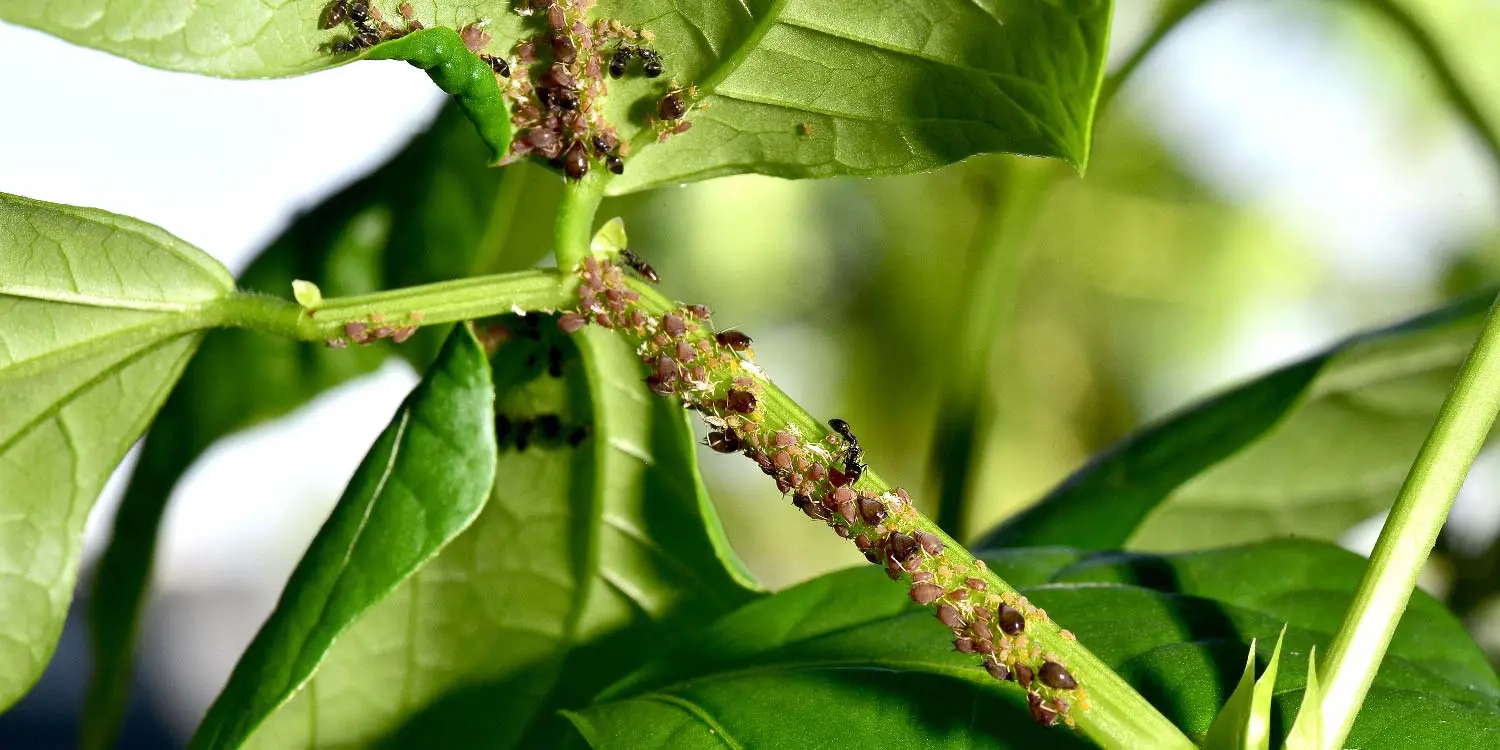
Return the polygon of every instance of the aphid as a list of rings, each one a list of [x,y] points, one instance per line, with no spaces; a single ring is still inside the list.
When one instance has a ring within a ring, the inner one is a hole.
[[[977,620],[971,624],[971,628],[976,636],[981,639],[987,641],[993,641],[993,634],[988,625],[981,620]]]
[[[928,532],[919,530],[913,533],[916,539],[925,552],[930,555],[935,556],[940,555],[943,550],[943,544],[937,536]]]
[[[401,344],[408,340],[418,329],[414,326],[397,327],[391,338],[392,342],[397,344]]]
[[[955,650],[964,653],[974,653],[976,649],[974,641],[966,637],[960,636],[953,640]]]
[[[573,333],[582,328],[587,322],[586,318],[576,313],[568,312],[562,314],[558,320],[558,328],[567,333]]]
[[[609,72],[612,77],[617,79],[623,76],[626,70],[630,60],[635,51],[635,46],[622,43],[616,47],[609,64]]]
[[[1010,671],[1007,666],[993,659],[987,658],[984,664],[985,668],[994,679],[1001,680],[1006,680],[1010,678]]]
[[[734,351],[744,351],[750,348],[752,341],[750,337],[742,332],[731,329],[716,334],[715,338],[718,343]]]
[[[754,412],[756,407],[756,398],[754,394],[749,392],[734,389],[730,389],[726,396],[727,405],[730,410],[743,414],[750,414]]]
[[[1035,692],[1028,692],[1027,696],[1029,713],[1039,726],[1052,727],[1057,723],[1057,711]]]
[[[925,606],[934,602],[942,595],[943,589],[935,584],[931,583],[918,583],[912,587],[909,593],[911,599],[918,604]]]
[[[620,256],[625,264],[652,284],[658,284],[660,280],[658,275],[654,268],[631,249],[627,247],[620,250]],[[667,332],[673,335],[680,335],[680,333]]]
[[[968,587],[976,591],[983,592],[987,587],[987,583],[982,579],[973,577],[965,578],[965,582]]]
[[[657,109],[658,117],[664,121],[674,121],[683,117],[687,110],[687,104],[681,92],[675,90],[670,92],[659,101]]]
[[[1014,669],[1014,676],[1016,680],[1022,687],[1029,688],[1034,679],[1034,672],[1029,666],[1023,665],[1016,665]]]
[[[967,624],[958,610],[950,604],[943,604],[938,606],[937,617],[945,626],[956,629],[960,629],[966,626]]]
[[[693,305],[688,305],[685,309],[688,314],[700,320],[708,320],[711,316],[711,311],[705,306],[698,303]]]
[[[686,331],[686,324],[682,317],[672,313],[665,313],[662,317],[662,330],[668,335],[672,337],[681,337]]]
[[[554,34],[550,41],[554,60],[559,63],[572,64],[577,59],[577,48],[571,37],[565,34]]]
[[[1002,603],[998,609],[997,618],[997,623],[1003,632],[1013,636],[1024,632],[1026,623],[1023,615],[1016,609]]]
[[[567,151],[564,157],[564,170],[567,177],[573,180],[581,180],[588,172],[589,164],[586,152],[581,142],[574,142]]]
[[[636,55],[643,61],[643,70],[647,78],[658,78],[664,71],[664,67],[658,53],[653,50],[642,47],[638,47],[635,51]]]
[[[902,563],[902,567],[908,569],[915,569],[921,561],[920,548],[916,541],[910,536],[900,532],[896,532],[890,535],[888,542],[891,554],[894,559]]]
[[[367,325],[359,322],[350,322],[345,324],[343,329],[346,336],[350,338],[357,339],[362,338],[367,329]]]
[[[810,496],[798,494],[793,497],[792,504],[802,510],[807,515],[814,520],[827,521],[830,517],[829,512],[819,504],[813,501]]]
[[[554,31],[561,32],[567,28],[566,18],[563,9],[557,5],[553,4],[546,8],[549,25]]]
[[[737,433],[731,428],[726,427],[723,431],[712,431],[707,434],[706,444],[715,451],[724,454],[731,454],[740,450],[742,443]]]
[[[799,128],[800,132],[803,137],[812,137],[814,133],[814,126],[810,123],[805,122],[800,124]]]
[[[585,424],[575,426],[569,433],[566,439],[569,445],[575,447],[587,440],[591,433],[591,427]]]
[[[1038,676],[1043,684],[1056,689],[1070,690],[1077,687],[1076,681],[1066,668],[1056,662],[1048,661],[1041,666],[1038,672]]]
[[[324,18],[320,27],[325,30],[333,29],[344,21],[347,15],[348,7],[345,0],[335,0],[325,11]]]
[[[484,56],[485,60],[496,74],[502,77],[509,78],[511,74],[511,70],[509,64],[504,58],[493,56]]]
[[[861,498],[859,504],[860,516],[867,524],[874,525],[879,523],[886,517],[887,513],[884,504],[878,500],[871,498]]]

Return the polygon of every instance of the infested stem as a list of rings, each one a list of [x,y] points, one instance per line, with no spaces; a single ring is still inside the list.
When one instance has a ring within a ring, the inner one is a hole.
[[[462,279],[362,295],[324,299],[313,311],[278,297],[239,293],[216,302],[205,311],[215,325],[246,328],[306,341],[336,341],[345,336],[345,324],[385,320],[395,324],[429,325],[455,322],[514,312],[554,310],[573,304],[576,277],[544,269]]]
[[[1028,698],[1035,698],[1037,688],[1073,700],[1073,709],[1067,715],[1084,734],[1106,748],[1191,748],[1195,746],[1183,733],[1107,665],[1035,608],[1029,608],[1023,634],[1054,668],[1062,664],[1076,681],[1076,689],[1059,690],[1028,684]],[[964,581],[978,579],[975,600],[998,594],[1004,601],[1026,607],[1024,597],[927,518],[906,503],[890,506],[892,529],[919,538],[926,534],[940,543],[940,552],[923,555],[920,570],[908,569],[908,582],[919,571],[945,588],[962,587]],[[762,435],[772,431],[796,435],[807,445],[836,445],[832,430],[793,401],[752,364],[744,362],[733,373],[757,380],[753,425]],[[638,296],[628,310],[663,322],[654,338],[671,329],[666,320],[683,321],[687,316],[678,307],[642,281],[627,280],[624,287]],[[904,498],[904,493],[886,482],[874,472],[866,469],[857,481],[861,495]],[[581,311],[603,317],[611,313],[590,311],[606,309],[585,303]],[[696,335],[677,336],[678,342],[691,342]],[[720,372],[711,372],[709,378],[733,377]],[[624,325],[613,324],[622,335],[630,332]],[[614,320],[622,320],[626,313],[617,309]],[[685,405],[704,412],[702,403]],[[713,338],[701,332],[697,339]],[[582,324],[583,315],[573,322]],[[862,532],[871,526],[859,525]],[[929,599],[928,604],[943,604]]]

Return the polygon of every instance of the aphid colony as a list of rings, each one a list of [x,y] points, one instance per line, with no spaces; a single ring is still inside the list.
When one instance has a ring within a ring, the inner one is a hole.
[[[705,443],[715,452],[749,456],[804,515],[828,525],[842,538],[850,539],[871,563],[882,566],[891,580],[910,580],[909,597],[919,605],[934,607],[937,619],[952,631],[955,650],[978,656],[984,669],[996,679],[1014,682],[1027,691],[1030,714],[1040,725],[1075,724],[1069,713],[1075,705],[1087,711],[1087,694],[1056,654],[1047,653],[1027,632],[1028,624],[1048,622],[1047,615],[1014,591],[989,591],[984,562],[959,563],[946,554],[943,538],[927,530],[903,488],[882,492],[855,486],[866,474],[863,450],[851,426],[842,419],[830,419],[828,435],[806,435],[795,424],[771,425],[762,403],[764,385],[759,369],[748,359],[750,338],[739,331],[711,332],[709,310],[701,305],[681,306],[658,315],[646,313],[638,292],[626,283],[625,267],[655,283],[656,273],[633,252],[626,250],[618,256],[622,264],[587,256],[580,269],[580,306],[558,317],[559,328],[571,333],[590,323],[630,333],[642,342],[636,351],[649,372],[645,381],[652,392],[679,400],[686,407],[701,413],[709,428]]]
[[[345,348],[352,342],[362,346],[367,346],[379,340],[388,339],[397,344],[403,343],[415,333],[424,317],[421,312],[414,312],[409,315],[406,325],[395,325],[387,322],[380,313],[373,313],[367,322],[352,321],[343,325],[343,336],[327,340],[325,344],[331,348],[340,349]]]
[[[475,333],[491,358],[505,345],[517,347],[516,356],[506,360],[513,367],[519,365],[520,370],[507,372],[506,379],[512,382],[529,383],[545,374],[553,378],[564,378],[566,362],[577,360],[571,344],[550,328],[556,317],[547,315],[532,314],[521,316],[506,316],[476,326]],[[518,452],[533,447],[578,447],[592,435],[592,425],[585,423],[570,423],[565,415],[548,413],[530,415],[518,414],[515,409],[507,410],[503,405],[497,405],[494,427],[498,446],[502,451],[512,448]],[[544,320],[548,325],[544,331]]]
[[[637,59],[646,78],[658,78],[666,70],[660,54],[648,46],[653,36],[647,31],[633,29],[613,20],[599,19],[590,24],[584,18],[594,0],[521,0],[528,3],[519,12],[544,17],[547,29],[537,36],[518,43],[513,53],[516,63],[534,73],[531,77],[519,77],[504,88],[517,132],[508,161],[534,154],[547,159],[573,181],[585,177],[595,159],[613,174],[622,174],[629,147],[603,115],[603,102],[608,90],[604,70],[615,80],[627,75]],[[690,107],[675,84],[656,108],[661,121],[672,123],[658,127],[659,137],[686,130],[689,125],[682,119]]]
[[[491,39],[482,20],[461,29],[460,35],[469,50],[484,60],[501,80],[501,89],[510,107],[515,134],[505,164],[530,155],[539,155],[574,181],[585,177],[596,159],[611,173],[622,174],[629,144],[621,141],[614,127],[604,118],[602,103],[607,90],[603,73],[606,65],[610,78],[624,77],[637,59],[646,78],[659,78],[666,69],[660,54],[649,47],[651,32],[633,29],[616,21],[600,19],[590,24],[583,18],[595,0],[518,0],[520,15],[541,17],[547,26],[543,32],[514,46],[513,60],[486,52]],[[398,28],[385,21],[377,8],[364,1],[335,0],[325,11],[321,28],[332,29],[347,21],[354,35],[331,45],[335,53],[353,53],[423,28],[407,2],[399,6],[403,24]],[[696,87],[684,90],[673,83],[646,120],[661,140],[692,128],[685,116],[694,106]],[[513,64],[528,74],[512,78]]]

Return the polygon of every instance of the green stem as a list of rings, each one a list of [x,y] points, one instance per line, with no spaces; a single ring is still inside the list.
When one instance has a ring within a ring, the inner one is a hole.
[[[1073,638],[1063,635],[1060,625],[1040,617],[1027,625],[1026,635],[1040,645],[1043,652],[1056,655],[1087,692],[1090,708],[1072,713],[1080,731],[1105,748],[1152,748],[1157,750],[1196,749],[1192,741],[1098,657]],[[762,424],[792,426],[804,439],[823,440],[831,436],[827,425],[803,409],[757,369],[752,370],[763,387],[757,397]],[[938,536],[943,541],[942,566],[957,570],[970,570],[976,566],[976,558],[925,515],[918,513],[915,528]],[[641,295],[637,309],[657,317],[677,306],[644,282],[631,278],[626,282]],[[872,470],[863,472],[859,487],[881,494],[894,490]],[[986,591],[1015,592],[1014,588],[987,568],[978,575],[987,581]]]
[[[1418,577],[1470,467],[1486,439],[1500,409],[1500,305],[1493,306],[1482,331],[1440,411],[1435,424],[1416,459],[1379,537],[1351,608],[1333,642],[1322,672],[1325,691],[1321,705],[1324,748],[1342,747],[1402,615]]]
[[[313,312],[281,298],[250,294],[237,294],[215,303],[209,311],[217,325],[248,328],[307,341],[328,340],[343,337],[345,323],[384,320],[394,325],[450,323],[517,311],[554,310],[573,304],[577,280],[572,274],[560,275],[554,270],[534,270],[456,280],[364,295],[325,299]]]
[[[593,234],[593,222],[602,199],[606,178],[596,172],[567,186],[557,215],[555,227],[555,251],[558,268],[576,268],[588,253]]]

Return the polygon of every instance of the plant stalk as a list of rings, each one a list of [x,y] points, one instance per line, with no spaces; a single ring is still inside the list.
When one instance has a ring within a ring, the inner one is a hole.
[[[593,224],[599,206],[602,201],[606,178],[596,171],[592,174],[567,186],[558,212],[555,227],[555,252],[558,267],[568,269],[577,267],[588,253],[593,235]]]
[[[518,311],[553,310],[573,304],[576,277],[545,269],[468,278],[363,295],[324,299],[313,311],[281,298],[252,294],[237,294],[216,302],[207,311],[214,325],[247,328],[307,341],[334,340],[345,336],[344,326],[349,323],[369,324],[387,320],[394,325],[428,325],[454,322]]]
[[[1321,705],[1324,733],[1322,748],[1342,748],[1409,600],[1419,574],[1435,542],[1470,467],[1489,434],[1500,408],[1500,300],[1491,309],[1480,335],[1456,379],[1384,525],[1350,609],[1333,642],[1322,673],[1325,691]]]

